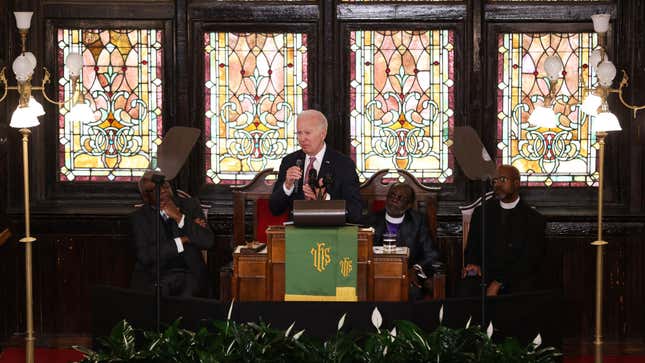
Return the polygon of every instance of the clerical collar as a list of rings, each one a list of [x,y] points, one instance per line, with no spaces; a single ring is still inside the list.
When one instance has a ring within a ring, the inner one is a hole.
[[[508,210],[512,209],[516,207],[520,200],[520,199],[519,195],[518,197],[515,201],[508,203],[501,201],[501,200],[499,201],[501,208]]]
[[[386,211],[385,217],[387,222],[394,224],[401,224],[403,221],[405,217],[405,214],[400,217],[394,217],[390,216]]]

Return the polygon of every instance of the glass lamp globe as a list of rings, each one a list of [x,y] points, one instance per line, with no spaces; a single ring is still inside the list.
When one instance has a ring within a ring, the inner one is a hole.
[[[557,118],[553,110],[550,108],[542,106],[537,106],[531,114],[528,120],[529,124],[540,127],[547,128],[556,128],[558,125]]]
[[[598,116],[593,119],[592,126],[592,132],[600,132],[621,131],[622,129],[619,122],[617,118],[613,113],[609,112],[600,112]]]
[[[35,111],[30,107],[22,107],[18,106],[16,110],[13,112],[10,124],[10,127],[22,129],[23,128],[29,128],[34,127],[40,125]]]

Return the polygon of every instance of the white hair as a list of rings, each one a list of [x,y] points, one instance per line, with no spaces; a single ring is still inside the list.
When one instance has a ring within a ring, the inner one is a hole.
[[[309,117],[317,119],[319,121],[321,129],[326,130],[328,129],[328,122],[324,114],[317,110],[313,109],[309,109],[301,112],[298,116],[298,118],[303,117]]]

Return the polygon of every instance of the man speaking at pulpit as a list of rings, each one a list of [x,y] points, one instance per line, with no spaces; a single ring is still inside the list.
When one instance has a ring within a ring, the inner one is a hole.
[[[358,223],[361,217],[362,204],[359,189],[359,183],[354,162],[348,157],[328,147],[325,142],[328,125],[327,120],[323,114],[316,110],[306,110],[298,115],[296,126],[297,139],[301,149],[284,157],[281,163],[277,181],[274,186],[269,204],[272,214],[279,215],[292,208],[293,200],[312,200],[316,199],[339,200],[345,200],[347,221],[351,223]]]

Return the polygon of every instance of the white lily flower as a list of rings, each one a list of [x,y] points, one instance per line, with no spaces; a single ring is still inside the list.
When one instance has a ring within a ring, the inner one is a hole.
[[[300,331],[295,334],[294,334],[293,338],[294,340],[298,340],[303,334],[305,331],[305,329],[304,329]]]
[[[229,355],[232,348],[235,342],[235,341],[234,339],[228,347],[226,352],[226,356],[228,356]]]
[[[234,303],[234,297],[231,301],[228,312],[227,316],[227,320],[230,320],[232,315],[232,311]]]
[[[346,313],[342,315],[338,322],[337,329],[337,331],[340,331],[342,328],[343,327],[346,315]]]
[[[542,343],[542,339],[540,334],[538,332],[538,334],[533,341],[535,348],[539,347]]]
[[[493,327],[492,320],[489,324],[488,328],[487,329],[487,334],[488,338],[492,338],[491,337],[493,333]]]
[[[472,316],[469,316],[469,318],[466,324],[465,329],[468,329],[471,323]]]
[[[284,336],[286,337],[284,338],[288,337],[288,336],[292,329],[295,324],[295,320],[289,327],[286,331]]]
[[[384,357],[387,353],[387,346],[386,346],[383,351],[383,355]]]
[[[371,319],[372,323],[376,328],[378,332],[382,323],[382,317],[377,307],[375,307],[372,314]]]
[[[442,303],[439,313],[439,323],[441,324],[443,319],[444,311],[444,307]]]
[[[390,331],[390,340],[393,342],[395,339],[397,335],[396,327],[392,327],[394,328]]]

